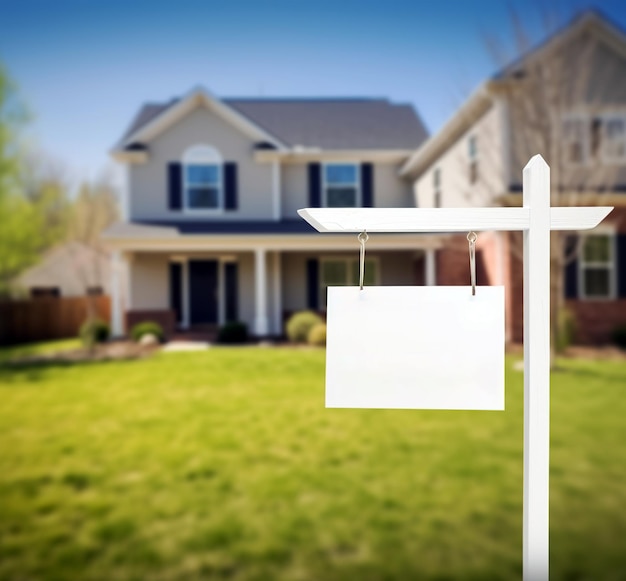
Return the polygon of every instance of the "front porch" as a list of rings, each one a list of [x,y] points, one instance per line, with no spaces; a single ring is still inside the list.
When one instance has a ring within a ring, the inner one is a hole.
[[[283,337],[285,317],[298,310],[309,309],[324,311],[327,285],[356,284],[358,251],[358,242],[351,236],[333,237],[333,241],[321,236],[322,240],[305,244],[301,236],[297,244],[266,245],[249,248],[195,249],[119,249],[113,253],[112,310],[112,331],[115,336],[124,336],[134,324],[142,320],[155,320],[162,325],[168,337],[196,332],[206,338],[214,337],[219,327],[230,321],[246,322],[250,334],[259,337]],[[436,285],[436,253],[441,244],[439,237],[425,235],[409,235],[398,237],[375,237],[367,245],[366,285]]]

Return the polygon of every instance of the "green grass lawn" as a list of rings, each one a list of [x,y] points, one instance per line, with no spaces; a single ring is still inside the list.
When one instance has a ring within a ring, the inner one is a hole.
[[[147,360],[73,364],[49,363],[0,369],[0,580],[121,580],[220,579],[251,580],[478,580],[521,579],[522,549],[522,374],[507,368],[507,411],[503,412],[324,410],[323,393],[324,351],[316,350],[244,348],[212,349],[205,352],[161,354]],[[567,362],[552,380],[551,517],[552,580],[626,580],[626,362]]]

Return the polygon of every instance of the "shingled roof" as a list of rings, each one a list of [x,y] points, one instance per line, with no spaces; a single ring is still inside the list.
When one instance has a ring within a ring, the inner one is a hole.
[[[427,139],[428,133],[422,121],[412,106],[408,104],[395,104],[386,99],[350,98],[320,98],[300,99],[278,98],[226,98],[221,101],[288,145],[295,146],[316,147],[333,150],[350,149],[414,149]],[[123,139],[127,138],[176,103],[178,98],[161,104],[151,103],[143,106],[126,132]]]

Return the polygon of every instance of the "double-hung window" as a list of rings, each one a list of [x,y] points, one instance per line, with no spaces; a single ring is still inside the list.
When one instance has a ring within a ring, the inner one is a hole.
[[[320,259],[320,291],[319,295],[321,303],[319,308],[326,309],[326,290],[328,286],[355,286],[359,284],[359,263],[358,259],[339,257],[329,257]],[[365,260],[364,280],[364,285],[369,286],[378,284],[379,278],[379,261],[375,258],[370,258]]]
[[[584,164],[590,161],[598,162],[602,164],[621,164],[626,163],[626,113],[618,111],[619,112],[607,112],[594,116],[584,112],[567,114],[563,120],[562,132],[563,144],[562,149],[565,162],[573,165]]]
[[[325,164],[323,168],[323,201],[325,207],[361,207],[360,179],[359,164]]]
[[[582,242],[581,255],[579,261],[579,278],[582,298],[593,299],[611,299],[614,295],[615,282],[614,257],[614,236],[610,234],[594,234],[585,236]]]
[[[192,211],[199,210],[209,211],[223,209],[223,198],[222,185],[223,181],[221,156],[215,149],[209,146],[194,146],[188,150],[183,157],[183,187],[185,208]]]
[[[562,131],[563,141],[563,149],[565,162],[573,165],[585,163],[587,155],[587,146],[588,148],[587,134],[589,129],[588,124],[588,120],[580,117],[573,116],[564,118]]]
[[[433,202],[433,207],[437,208],[441,207],[442,200],[441,187],[441,168],[436,168],[433,173],[433,187],[434,191]]]
[[[478,157],[478,144],[476,136],[471,136],[468,141],[469,172],[469,184],[475,184],[478,180],[479,176]]]
[[[626,116],[607,116],[603,117],[602,146],[602,158],[604,162],[611,163],[622,163],[626,162]]]

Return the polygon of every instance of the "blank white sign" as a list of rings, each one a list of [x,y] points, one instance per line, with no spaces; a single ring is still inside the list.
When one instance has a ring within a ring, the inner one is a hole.
[[[327,301],[326,408],[362,408],[504,410],[504,356],[505,338],[503,286],[476,287],[476,295],[472,296],[470,287],[404,287],[329,287]]]

